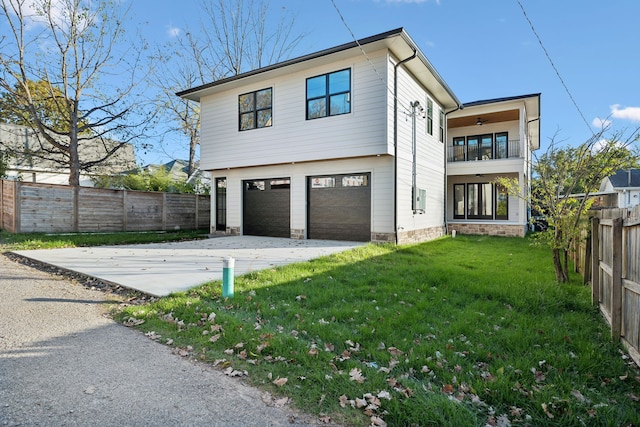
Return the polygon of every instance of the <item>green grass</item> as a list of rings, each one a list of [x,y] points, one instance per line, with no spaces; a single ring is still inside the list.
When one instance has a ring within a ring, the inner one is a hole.
[[[19,250],[44,249],[108,245],[116,245],[161,242],[184,240],[190,240],[207,237],[206,231],[198,230],[194,231],[154,232],[85,233],[71,233],[59,234],[29,233],[17,234],[0,231],[0,252]]]
[[[247,372],[249,381],[275,394],[290,396],[298,408],[345,424],[368,425],[372,415],[392,425],[450,426],[519,425],[544,426],[606,426],[639,425],[640,373],[625,357],[619,345],[609,339],[609,332],[597,309],[590,304],[590,291],[573,276],[573,284],[556,285],[549,250],[531,245],[530,239],[459,236],[410,246],[372,245],[312,261],[250,274],[235,279],[236,295],[232,300],[221,299],[221,282],[215,282],[144,305],[124,307],[115,316],[122,321],[145,320],[138,328],[193,357],[231,371]],[[277,386],[274,380],[287,378],[285,385]]]

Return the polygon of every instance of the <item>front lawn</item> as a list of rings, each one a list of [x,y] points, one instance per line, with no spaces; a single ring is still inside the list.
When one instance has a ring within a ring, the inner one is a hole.
[[[278,402],[290,401],[301,410],[317,414],[320,420],[359,425],[482,426],[487,425],[574,426],[591,425],[603,426],[640,425],[640,373],[610,337],[607,326],[590,302],[590,289],[579,284],[577,276],[569,285],[556,285],[549,250],[533,246],[530,239],[458,236],[410,246],[372,245],[296,265],[249,274],[235,280],[236,294],[232,300],[221,299],[221,282],[215,282],[147,304],[121,308],[116,318],[145,332],[150,337],[175,348],[180,354],[217,365],[229,375],[240,376],[282,398]]]

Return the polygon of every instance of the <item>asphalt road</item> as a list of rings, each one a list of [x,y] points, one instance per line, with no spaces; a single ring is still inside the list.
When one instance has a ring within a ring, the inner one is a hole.
[[[113,321],[105,314],[111,302],[109,294],[89,289],[76,282],[13,262],[0,254],[0,425],[21,426],[283,426],[314,424],[318,419],[295,412],[287,405],[281,406],[269,395],[247,385],[237,378],[228,377],[218,370],[175,354],[171,349]]]

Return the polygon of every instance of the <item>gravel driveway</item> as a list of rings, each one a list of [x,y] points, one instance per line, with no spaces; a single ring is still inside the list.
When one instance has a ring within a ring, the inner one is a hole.
[[[0,425],[18,426],[170,426],[282,426],[314,424],[317,419],[297,413],[287,406],[279,407],[271,396],[246,385],[236,378],[230,378],[214,368],[188,360],[172,353],[171,349],[153,341],[140,333],[113,322],[105,313],[114,298],[107,293],[89,289],[74,281],[22,265],[0,255]]]

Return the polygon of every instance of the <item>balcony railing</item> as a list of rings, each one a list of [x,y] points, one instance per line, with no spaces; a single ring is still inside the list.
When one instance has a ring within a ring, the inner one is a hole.
[[[488,160],[515,158],[522,158],[522,153],[520,140],[510,140],[505,143],[495,143],[491,145],[469,145],[447,146],[447,162],[471,161]]]

